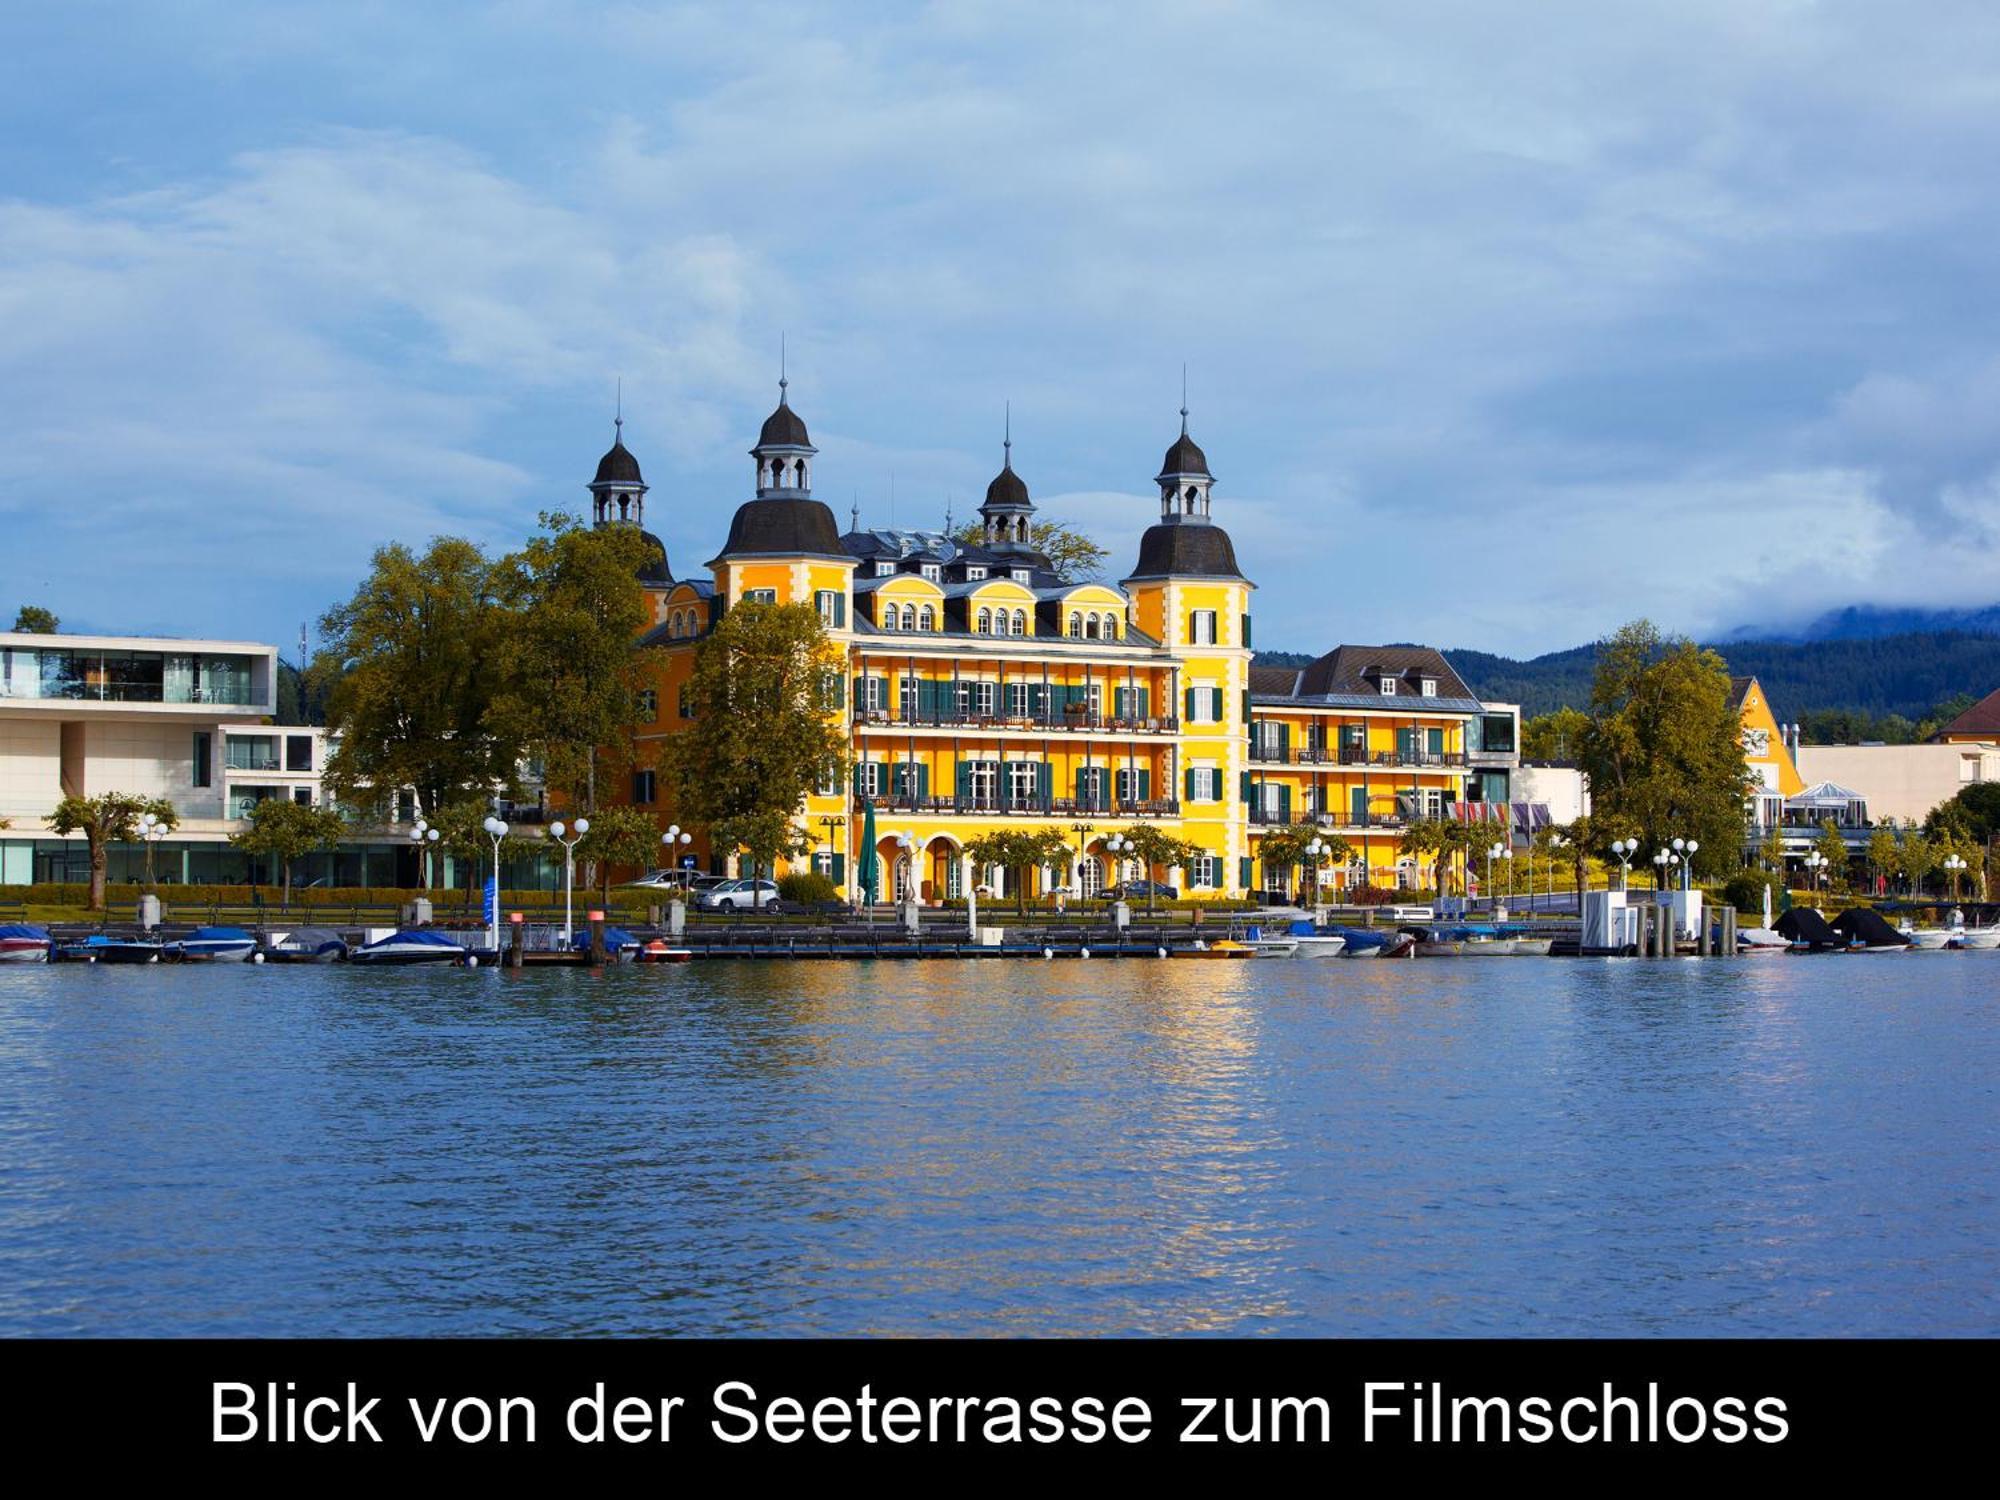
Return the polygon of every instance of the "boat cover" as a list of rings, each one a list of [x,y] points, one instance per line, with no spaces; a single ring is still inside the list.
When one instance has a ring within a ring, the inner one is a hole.
[[[317,954],[348,947],[347,942],[337,930],[324,928],[301,928],[292,932],[280,946],[283,951]]]
[[[462,951],[462,946],[443,932],[432,929],[410,929],[398,931],[381,941],[366,945],[370,950],[395,945],[423,945]]]
[[[604,930],[604,942],[607,952],[617,952],[642,946],[637,938],[626,930],[618,927],[607,926]],[[588,930],[583,930],[573,934],[573,946],[580,950],[588,949],[590,941]]]
[[[0,940],[24,940],[36,942],[51,942],[51,935],[44,929],[28,924],[0,924]]]
[[[255,942],[254,936],[244,929],[227,926],[201,927],[189,934],[182,942],[223,942],[232,943]]]
[[[1775,930],[1792,942],[1805,942],[1817,947],[1845,946],[1846,940],[1830,926],[1816,909],[1808,907],[1793,907],[1780,915],[1774,924]]]
[[[1831,924],[1836,931],[1871,948],[1898,946],[1908,946],[1910,939],[1895,928],[1877,911],[1869,907],[1855,907],[1841,913]]]

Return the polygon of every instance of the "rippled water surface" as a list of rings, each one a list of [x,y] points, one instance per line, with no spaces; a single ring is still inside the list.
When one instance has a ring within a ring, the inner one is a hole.
[[[0,1333],[13,1334],[1471,1334],[2000,1333],[1999,954],[1696,961],[725,963],[592,973],[39,967],[0,970]]]

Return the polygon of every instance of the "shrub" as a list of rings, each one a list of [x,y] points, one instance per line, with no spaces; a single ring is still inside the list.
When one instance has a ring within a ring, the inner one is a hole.
[[[807,905],[840,899],[842,892],[828,876],[812,870],[796,870],[782,877],[777,883],[780,898],[791,903]]]
[[[1745,869],[1730,879],[1722,889],[1722,900],[1740,912],[1761,917],[1765,890],[1770,889],[1773,911],[1778,908],[1782,895],[1782,887],[1777,876],[1759,869]]]

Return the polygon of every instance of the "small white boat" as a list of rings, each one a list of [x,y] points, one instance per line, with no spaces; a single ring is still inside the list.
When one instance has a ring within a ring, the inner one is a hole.
[[[243,929],[232,927],[206,927],[197,929],[187,937],[164,945],[161,956],[170,961],[200,961],[243,962],[248,960],[257,947],[255,936]]]
[[[1962,936],[1962,929],[1946,928],[1925,928],[1921,929],[1903,928],[1903,933],[1909,940],[1909,946],[1916,951],[1942,951],[1952,946],[1957,939]]]
[[[1547,956],[1551,953],[1554,939],[1550,937],[1519,936],[1512,939],[1514,956]]]
[[[0,963],[43,963],[49,961],[53,944],[51,936],[45,929],[26,924],[0,924]]]
[[[1739,929],[1737,935],[1738,949],[1741,954],[1783,953],[1792,946],[1787,938],[1767,927]]]
[[[469,951],[442,933],[431,929],[406,929],[351,951],[347,960],[354,963],[391,965],[463,963]]]
[[[1296,936],[1297,949],[1296,956],[1300,958],[1328,958],[1340,956],[1346,948],[1346,938],[1339,934],[1314,933]]]
[[[1970,951],[1989,951],[2000,949],[2000,926],[1979,928],[1971,927],[1962,930],[1959,935],[1960,948]]]
[[[1297,956],[1299,947],[1298,941],[1290,937],[1271,937],[1254,940],[1254,957],[1261,959],[1290,958]]]

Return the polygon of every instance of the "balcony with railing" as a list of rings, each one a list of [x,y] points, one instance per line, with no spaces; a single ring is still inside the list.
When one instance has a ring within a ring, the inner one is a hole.
[[[1446,770],[1464,767],[1468,762],[1464,752],[1415,749],[1370,750],[1361,746],[1287,748],[1252,739],[1250,759],[1253,764],[1327,768],[1350,767],[1431,770]]]
[[[941,710],[936,712],[918,711],[911,714],[879,708],[858,708],[853,716],[856,726],[864,730],[949,729],[991,732],[1129,734],[1134,735],[1171,735],[1179,731],[1179,719],[1172,716],[1141,717],[1099,713],[1078,705],[1072,709],[1020,714]]]
[[[1088,816],[1153,818],[1179,816],[1179,800],[1055,797],[1045,798],[1030,794],[1017,795],[1001,794],[931,795],[883,794],[870,798],[878,813],[1044,817]]]

